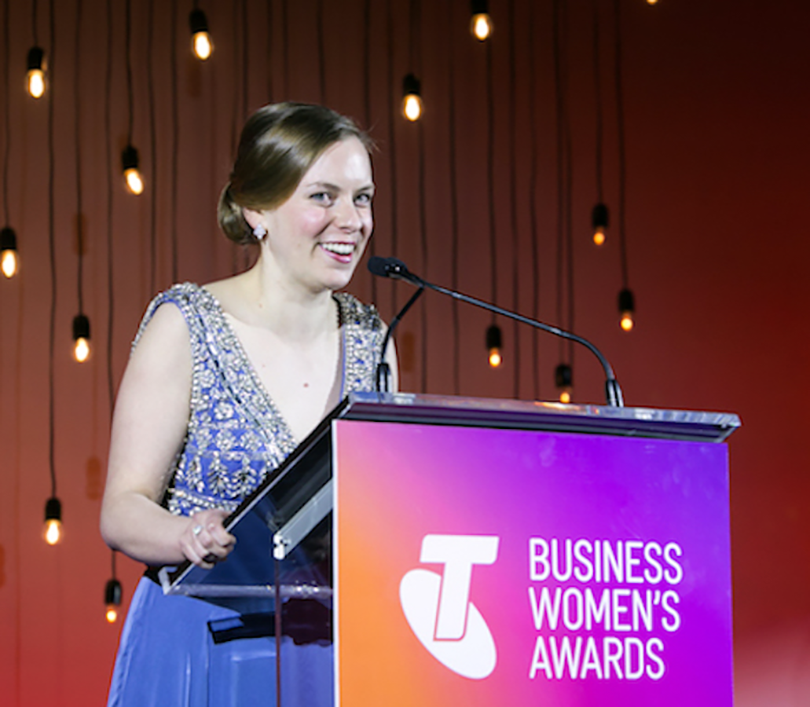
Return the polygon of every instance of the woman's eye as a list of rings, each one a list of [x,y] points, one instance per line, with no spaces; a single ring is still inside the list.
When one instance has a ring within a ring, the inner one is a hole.
[[[316,202],[324,204],[330,204],[332,201],[332,196],[327,192],[317,192],[319,193],[312,194],[311,197]]]
[[[364,193],[356,196],[355,199],[355,204],[362,205],[366,206],[371,204],[372,200],[372,195],[368,193]]]

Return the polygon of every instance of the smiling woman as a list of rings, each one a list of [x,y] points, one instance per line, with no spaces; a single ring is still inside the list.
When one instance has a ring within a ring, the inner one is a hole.
[[[219,202],[221,229],[233,240],[259,246],[257,263],[245,273],[203,286],[185,282],[158,295],[147,309],[121,384],[114,417],[107,482],[100,525],[107,544],[152,567],[187,560],[206,568],[228,557],[235,540],[223,527],[223,519],[270,473],[349,391],[371,390],[385,328],[374,309],[339,291],[348,284],[371,236],[373,186],[368,137],[348,119],[321,106],[284,104],[262,108],[245,125],[232,175]],[[135,593],[122,637],[108,705],[149,705],[266,704],[276,690],[271,662],[276,642],[266,634],[219,643],[208,628],[217,620],[242,620],[235,610],[194,598],[164,596],[149,570]],[[296,691],[303,705],[328,704],[331,694],[331,646],[311,644],[296,647],[308,683]],[[386,355],[396,372],[393,349]]]

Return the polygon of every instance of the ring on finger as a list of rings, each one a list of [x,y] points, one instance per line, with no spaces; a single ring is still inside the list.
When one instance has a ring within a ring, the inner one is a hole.
[[[198,524],[193,527],[192,532],[195,536],[197,536],[202,532],[203,528],[203,526],[199,524]]]

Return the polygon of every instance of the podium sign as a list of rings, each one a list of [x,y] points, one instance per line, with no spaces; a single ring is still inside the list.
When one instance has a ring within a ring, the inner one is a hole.
[[[731,595],[727,450],[724,444],[693,441],[339,419],[332,422],[334,509],[334,574],[335,704],[346,707],[478,705],[621,705],[631,707],[698,705],[732,706]]]

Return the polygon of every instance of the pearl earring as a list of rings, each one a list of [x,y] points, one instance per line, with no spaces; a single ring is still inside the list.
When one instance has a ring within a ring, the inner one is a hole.
[[[266,228],[262,224],[258,224],[253,230],[253,234],[257,240],[261,241],[265,237],[267,233]]]

